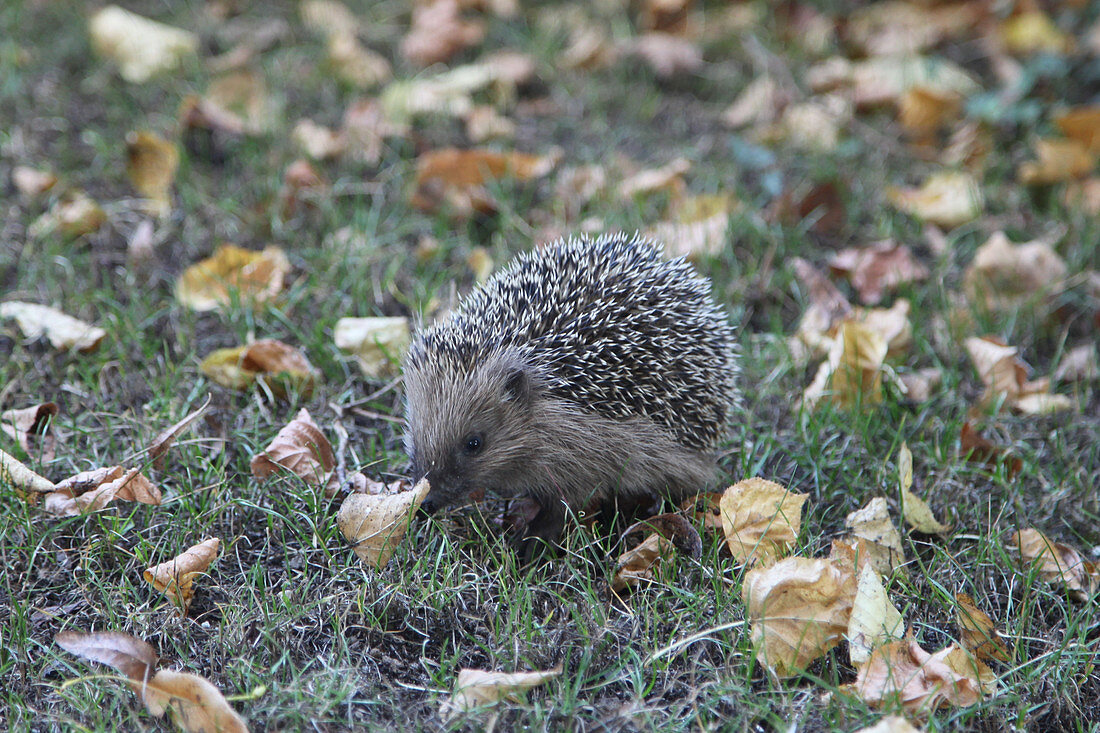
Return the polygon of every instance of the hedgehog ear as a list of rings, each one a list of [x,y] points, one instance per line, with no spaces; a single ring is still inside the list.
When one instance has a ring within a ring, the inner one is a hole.
[[[503,384],[503,398],[508,401],[524,405],[528,403],[531,397],[532,385],[530,376],[524,367],[514,367],[508,373]]]

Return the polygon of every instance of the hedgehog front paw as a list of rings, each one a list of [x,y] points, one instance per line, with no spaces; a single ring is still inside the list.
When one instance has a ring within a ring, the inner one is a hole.
[[[509,539],[521,562],[528,563],[548,548],[555,547],[562,534],[565,522],[565,507],[559,502],[554,502],[549,506],[545,506],[532,497],[527,497],[511,504],[507,520],[509,527]]]

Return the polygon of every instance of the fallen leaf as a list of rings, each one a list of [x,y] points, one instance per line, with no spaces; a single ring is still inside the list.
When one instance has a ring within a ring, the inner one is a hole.
[[[638,12],[638,27],[646,31],[656,31],[689,37],[693,35],[692,30],[691,16],[695,0],[646,0],[641,5]]]
[[[333,339],[337,348],[353,354],[364,376],[375,379],[394,376],[400,371],[401,361],[410,344],[411,336],[407,320],[403,317],[369,317],[365,318],[341,318],[335,325]]]
[[[107,222],[106,214],[96,201],[80,190],[70,192],[55,202],[51,208],[40,216],[28,228],[28,234],[37,239],[56,234],[69,238],[78,238],[95,232]]]
[[[997,405],[1002,402],[1012,408],[1025,414],[1043,414],[1070,409],[1075,405],[1069,396],[1051,394],[1049,377],[1031,381],[1027,379],[1028,367],[1018,356],[1018,348],[1008,346],[995,337],[971,337],[965,341],[966,348],[985,388],[980,401],[981,406]]]
[[[1100,153],[1100,106],[1095,105],[1072,108],[1054,116],[1054,122],[1065,137],[1083,143],[1091,153]]]
[[[33,340],[45,336],[54,348],[64,350],[74,349],[83,353],[87,353],[96,350],[107,333],[104,329],[86,323],[53,308],[36,304],[17,301],[7,301],[0,304],[0,319],[14,318],[25,336]]]
[[[993,234],[979,247],[964,274],[964,289],[970,303],[1000,312],[1013,310],[1039,296],[1060,293],[1068,273],[1066,264],[1047,242],[1037,240],[1018,244],[1012,243],[1001,230]]]
[[[675,199],[682,197],[686,185],[682,176],[691,168],[691,164],[687,159],[678,158],[657,169],[646,169],[624,179],[618,187],[618,194],[624,199],[632,199],[640,195],[646,195],[658,192],[667,192]]]
[[[300,4],[298,9],[300,18],[307,29],[325,36],[329,36],[348,33],[355,34],[359,29],[359,23],[357,18],[347,6],[336,0],[304,0]]]
[[[1004,462],[1008,478],[1012,478],[1022,470],[1023,464],[1022,459],[1013,455],[1009,449],[997,445],[980,434],[979,430],[968,420],[960,430],[960,455],[972,462],[984,463],[992,469]]]
[[[1062,382],[1075,381],[1094,381],[1100,378],[1100,363],[1098,363],[1096,346],[1091,344],[1085,344],[1074,348],[1064,354],[1053,376],[1055,380]]]
[[[294,388],[306,396],[311,395],[316,384],[318,373],[303,352],[278,340],[267,339],[254,342],[250,345],[216,350],[207,356],[199,366],[203,374],[222,386],[243,391],[259,381],[276,397],[283,398]]]
[[[1062,33],[1046,14],[1037,9],[1021,12],[1005,20],[1000,28],[1000,36],[1006,50],[1011,54],[1026,55],[1043,52],[1059,54],[1071,51],[1074,45],[1072,38]]]
[[[830,259],[829,266],[834,273],[848,278],[864,303],[871,304],[879,302],[885,292],[905,283],[923,280],[929,276],[929,269],[915,259],[910,248],[890,240],[885,240],[860,248],[850,248],[840,251]]]
[[[978,704],[985,688],[993,684],[993,675],[984,664],[971,658],[963,649],[952,645],[931,655],[912,640],[890,641],[874,650],[869,661],[858,668],[857,680],[852,686],[853,691],[865,702],[873,707],[884,707],[898,703],[909,713],[924,717],[945,706],[965,707]]]
[[[941,91],[919,86],[914,86],[907,90],[899,101],[899,122],[906,133],[919,142],[924,141],[930,142],[938,131],[957,120],[961,116],[963,98],[955,91]]]
[[[851,117],[851,105],[837,95],[823,95],[811,101],[797,103],[786,106],[766,139],[782,140],[795,147],[817,153],[826,153],[835,151],[840,141],[841,130],[846,126]]]
[[[330,35],[327,42],[328,63],[338,77],[345,82],[359,89],[367,89],[388,81],[392,76],[392,69],[385,57],[363,46],[352,32],[343,32]]]
[[[48,402],[21,409],[12,409],[0,413],[0,431],[14,439],[23,451],[29,454],[40,453],[43,461],[52,460],[54,439],[50,432],[53,420],[58,415],[59,409],[56,403]]]
[[[536,156],[515,152],[504,154],[482,149],[468,150],[446,148],[425,153],[416,160],[416,186],[410,201],[413,205],[425,211],[435,211],[446,201],[458,215],[467,216],[474,213],[490,213],[496,209],[496,203],[486,186],[489,182],[509,178],[519,181],[525,181],[544,176],[556,165],[557,156]]]
[[[290,263],[282,249],[270,245],[261,252],[248,250],[224,243],[214,255],[187,268],[178,279],[176,285],[176,297],[182,303],[196,311],[207,311],[226,307],[238,302],[251,305],[265,303],[275,298],[283,289],[284,279],[290,270]]]
[[[754,646],[760,660],[777,678],[793,677],[815,659],[839,644],[847,630],[856,590],[856,578],[852,571],[843,570],[830,560],[792,557],[780,561],[769,567],[750,570],[745,576],[742,591]]]
[[[57,485],[54,492],[47,495],[44,507],[47,513],[57,516],[75,516],[101,510],[115,500],[131,501],[158,506],[162,500],[161,492],[137,467],[123,473],[121,466],[81,473]]]
[[[1053,585],[1064,586],[1071,597],[1077,601],[1086,602],[1100,587],[1100,571],[1094,563],[1086,561],[1077,550],[1064,544],[1051,541],[1037,529],[1029,528],[1014,533],[1007,544],[1008,548],[1019,552],[1024,565],[1034,565],[1040,578]]]
[[[805,355],[829,354],[836,340],[828,335],[840,322],[852,312],[852,306],[835,285],[819,270],[806,260],[796,257],[791,260],[792,269],[809,298],[809,304],[800,322],[796,333],[792,340],[792,351],[806,351]],[[795,345],[801,345],[805,349],[796,349]]]
[[[948,171],[934,174],[928,177],[920,188],[907,188],[887,187],[886,199],[900,210],[914,215],[923,220],[945,227],[954,227],[975,219],[982,213],[983,203],[982,195],[974,178],[969,173]]]
[[[793,101],[793,95],[778,84],[773,76],[764,74],[754,77],[736,99],[722,114],[721,120],[726,126],[736,129],[748,126],[767,126],[777,121],[783,109]]]
[[[912,55],[932,47],[944,39],[972,29],[985,10],[970,3],[960,2],[933,5],[892,0],[868,5],[856,6],[853,12],[846,18],[845,37],[871,55]]]
[[[905,389],[906,397],[914,403],[920,403],[927,402],[931,397],[933,392],[943,381],[943,372],[939,368],[931,367],[911,372],[907,372],[900,375],[900,380]]]
[[[811,230],[819,234],[830,236],[840,233],[846,222],[847,216],[846,205],[840,194],[841,187],[847,188],[847,184],[839,180],[828,180],[820,182],[797,183],[785,189],[766,209],[765,216],[769,222],[776,222],[789,226],[796,226],[807,222]]]
[[[723,530],[723,523],[720,502],[724,494],[720,492],[706,492],[684,499],[679,506],[680,510],[687,513],[687,516],[700,523],[704,529]]]
[[[891,640],[901,639],[905,631],[905,627],[902,615],[890,601],[882,584],[880,574],[869,564],[865,564],[860,571],[857,588],[846,635],[849,645],[849,660],[854,665],[859,665],[869,660],[873,649]]]
[[[331,190],[328,183],[306,159],[299,159],[292,162],[284,172],[283,183],[279,196],[281,213],[284,219],[293,218],[299,211],[315,209],[319,201],[325,199]]]
[[[481,284],[487,281],[494,269],[494,262],[487,248],[480,246],[474,246],[471,250],[466,259],[466,264],[474,276],[475,282]]]
[[[252,474],[259,478],[265,478],[283,470],[290,471],[311,486],[325,487],[327,495],[333,496],[338,488],[336,477],[332,472],[336,462],[332,446],[324,434],[312,419],[307,410],[303,408],[294,419],[282,428],[264,451],[253,456],[250,465]]]
[[[54,491],[54,484],[33,471],[9,454],[0,449],[0,481],[9,484],[19,492],[23,492],[23,498],[29,501],[36,501],[35,493],[46,493]]]
[[[495,139],[510,139],[515,137],[516,127],[515,122],[500,114],[492,105],[476,105],[465,116],[467,138],[476,143],[480,143]]]
[[[196,54],[199,46],[199,39],[195,34],[151,20],[114,5],[110,5],[96,12],[89,21],[89,33],[96,52],[116,63],[123,78],[130,83],[143,83],[155,75],[176,69],[183,60]]]
[[[147,456],[152,462],[155,468],[163,469],[164,457],[179,435],[189,428],[206,410],[210,403],[211,398],[209,394],[203,404],[175,424],[159,433],[150,443],[146,449]]]
[[[916,728],[903,717],[891,715],[883,717],[876,725],[863,728],[855,733],[923,733],[921,729]]]
[[[86,659],[113,667],[127,677],[131,688],[141,697],[148,710],[157,717],[163,716],[168,707],[173,710],[173,721],[186,733],[247,733],[248,729],[244,721],[232,708],[219,690],[203,678],[193,674],[166,670],[156,671],[158,657],[153,647],[144,641],[120,632],[86,632],[62,631],[53,640],[66,651]]]
[[[743,480],[727,488],[719,502],[723,530],[730,552],[738,563],[750,566],[761,562],[766,564],[787,553],[797,540],[800,531],[802,506],[807,498],[806,494],[798,494],[779,484],[762,478],[756,477]]]
[[[559,676],[563,670],[560,664],[553,669],[545,671],[511,673],[487,671],[465,668],[459,671],[452,697],[443,703],[440,709],[440,717],[446,722],[458,715],[469,711],[476,707],[495,703],[507,699],[513,699],[516,694],[533,688]]]
[[[12,182],[20,194],[28,198],[37,198],[52,189],[58,182],[57,175],[47,170],[41,170],[26,166],[15,166],[12,170]]]
[[[291,134],[292,138],[301,150],[314,160],[324,160],[338,158],[345,152],[347,143],[343,133],[319,125],[308,119],[302,119],[297,122]]]
[[[962,646],[970,651],[977,660],[995,659],[1006,663],[1010,661],[1009,651],[1002,636],[995,627],[991,618],[977,607],[971,597],[966,594],[956,594],[956,600],[959,605],[957,612],[957,622],[960,632]]]
[[[905,563],[904,550],[901,538],[890,517],[886,500],[877,496],[862,508],[847,515],[844,525],[851,530],[853,536],[867,541],[868,560],[880,575],[889,575]]]
[[[643,582],[653,581],[661,559],[672,554],[672,542],[659,534],[653,533],[633,548],[622,553],[618,559],[611,583],[612,590],[617,593]]]
[[[179,153],[176,145],[149,131],[131,132],[127,137],[127,172],[137,192],[147,199],[147,212],[155,216],[166,217],[171,211],[171,189],[179,163]]]
[[[605,30],[590,25],[571,29],[569,43],[559,57],[559,63],[562,68],[571,70],[590,71],[607,68],[617,60],[621,54],[621,49],[612,42]]]
[[[627,55],[635,56],[647,64],[658,77],[667,79],[692,73],[699,70],[703,64],[702,50],[693,42],[683,38],[665,33],[651,32],[640,35],[629,44],[626,51]]]
[[[344,537],[351,543],[353,551],[366,564],[375,568],[382,568],[387,564],[404,536],[410,517],[417,510],[430,489],[428,481],[422,480],[410,490],[395,494],[374,495],[357,493],[350,494],[344,501],[337,515],[337,524]]]
[[[1019,180],[1026,185],[1041,185],[1059,183],[1088,176],[1095,169],[1096,157],[1084,143],[1073,139],[1039,139],[1035,145],[1038,160],[1024,162],[1019,169]]]
[[[852,62],[835,56],[807,70],[805,80],[815,92],[835,90],[847,96],[858,108],[865,109],[899,101],[911,88],[920,88],[934,94],[955,94],[964,99],[981,90],[981,86],[975,78],[956,64],[943,58],[914,55],[875,56],[863,61]]]
[[[410,32],[401,40],[400,51],[403,57],[420,66],[429,66],[435,63],[445,63],[459,52],[481,43],[485,35],[484,22],[465,20],[460,15],[461,8],[457,0],[431,0],[426,3],[414,7]]]
[[[883,364],[888,351],[888,344],[880,334],[861,324],[846,320],[840,324],[837,335],[826,359],[819,368],[812,383],[806,389],[802,398],[805,405],[812,408],[824,401],[846,408],[861,404],[866,406],[882,402],[882,386]]]
[[[147,569],[143,573],[143,578],[169,599],[180,611],[181,618],[186,616],[194,595],[194,579],[205,573],[220,551],[220,539],[210,538],[188,549],[173,559]]]
[[[278,117],[262,75],[252,70],[242,70],[227,73],[217,77],[209,85],[203,98],[208,109],[212,108],[223,114],[233,115],[240,120],[243,132],[254,135],[261,134],[270,130],[277,124]]]

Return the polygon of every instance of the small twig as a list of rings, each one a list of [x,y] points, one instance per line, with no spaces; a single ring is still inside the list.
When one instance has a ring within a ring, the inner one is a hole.
[[[716,632],[731,629],[744,625],[745,620],[740,620],[709,628],[688,636],[653,653],[643,663],[648,664],[668,654],[681,649],[699,640],[704,639]]]
[[[367,396],[345,405],[340,406],[332,405],[337,410],[339,415],[342,410],[348,409],[352,409],[368,403],[387,393],[395,388],[403,382],[403,376],[399,376]]]
[[[343,487],[346,483],[346,451],[348,440],[348,432],[338,417],[333,423],[333,429],[336,433],[338,437],[338,443],[336,451],[336,464],[335,469],[338,486]]]
[[[395,417],[381,413],[366,410],[359,408],[354,408],[350,410],[353,414],[370,419],[382,420],[394,423],[400,425],[404,425],[405,421],[401,418]]]

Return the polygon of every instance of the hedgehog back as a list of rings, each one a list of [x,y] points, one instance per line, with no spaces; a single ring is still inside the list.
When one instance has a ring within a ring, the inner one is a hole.
[[[710,300],[709,284],[682,259],[664,260],[658,246],[639,237],[605,236],[595,240],[569,239],[520,255],[466,298],[448,318],[423,331],[410,350],[410,366],[468,372],[490,352],[509,347],[521,350],[527,363],[541,372],[552,395],[615,419],[646,417],[660,425],[685,446],[702,450],[713,450],[726,433],[728,412],[735,400],[736,360],[734,334],[724,313]]]

